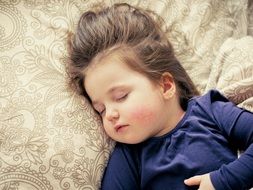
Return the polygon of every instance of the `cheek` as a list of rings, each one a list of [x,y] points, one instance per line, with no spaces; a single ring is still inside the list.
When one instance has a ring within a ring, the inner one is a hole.
[[[144,125],[152,123],[156,120],[157,116],[157,114],[151,109],[147,107],[139,107],[135,108],[135,109],[131,111],[130,116],[132,121],[140,123]]]

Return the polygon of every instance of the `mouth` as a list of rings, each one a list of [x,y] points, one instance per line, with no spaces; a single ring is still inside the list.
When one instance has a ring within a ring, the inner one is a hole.
[[[120,132],[129,125],[116,125],[115,128],[116,132]]]

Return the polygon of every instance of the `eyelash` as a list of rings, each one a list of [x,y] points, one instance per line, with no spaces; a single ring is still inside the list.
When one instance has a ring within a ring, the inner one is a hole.
[[[101,115],[102,116],[105,111],[105,109],[100,112],[98,112],[100,116]]]
[[[127,93],[123,95],[118,98],[116,98],[117,103],[118,102],[122,101],[126,99],[128,95],[128,93]]]
[[[128,97],[128,93],[120,97],[115,99],[116,102],[120,102],[124,100]],[[106,109],[105,109],[101,111],[97,111],[102,117],[103,115],[104,114]]]

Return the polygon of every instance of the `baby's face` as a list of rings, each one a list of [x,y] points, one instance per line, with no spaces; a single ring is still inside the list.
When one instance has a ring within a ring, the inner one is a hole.
[[[92,102],[93,107],[101,116],[103,122],[103,126],[107,134],[116,141],[131,144],[135,144],[143,141],[150,137],[162,135],[162,131],[165,126],[165,124],[168,120],[164,113],[165,106],[164,99],[162,95],[162,89],[159,85],[155,85],[144,75],[131,69],[124,63],[114,56],[113,58],[108,58],[101,63],[91,65],[85,72],[85,79],[84,86]]]

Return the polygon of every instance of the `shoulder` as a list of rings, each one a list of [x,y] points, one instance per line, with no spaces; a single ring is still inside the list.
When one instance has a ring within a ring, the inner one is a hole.
[[[207,118],[211,119],[217,124],[220,126],[226,124],[226,125],[231,124],[232,124],[243,111],[241,108],[237,107],[234,103],[230,101],[223,95],[218,91],[216,90],[211,90],[206,93],[206,94],[202,96],[195,97],[188,103],[193,105],[192,106],[192,110],[194,111],[201,116]]]
[[[242,110],[229,100],[217,90],[211,90],[204,94],[205,95],[195,97],[190,100],[189,104],[192,110],[197,113],[206,117],[209,117],[216,120],[218,118],[229,116],[229,115],[234,116],[239,114]]]
[[[229,100],[223,95],[218,91],[216,90],[211,90],[209,91],[205,94],[201,96],[198,96],[193,98],[196,102],[201,103],[206,103],[210,104],[218,102],[229,102]]]
[[[214,111],[218,111],[222,109],[230,107],[231,108],[237,106],[231,102],[223,95],[218,91],[216,90],[211,90],[204,94],[205,95],[195,97],[190,100],[191,104],[192,104],[196,107],[194,108],[199,108],[203,111],[208,111],[206,112]]]

